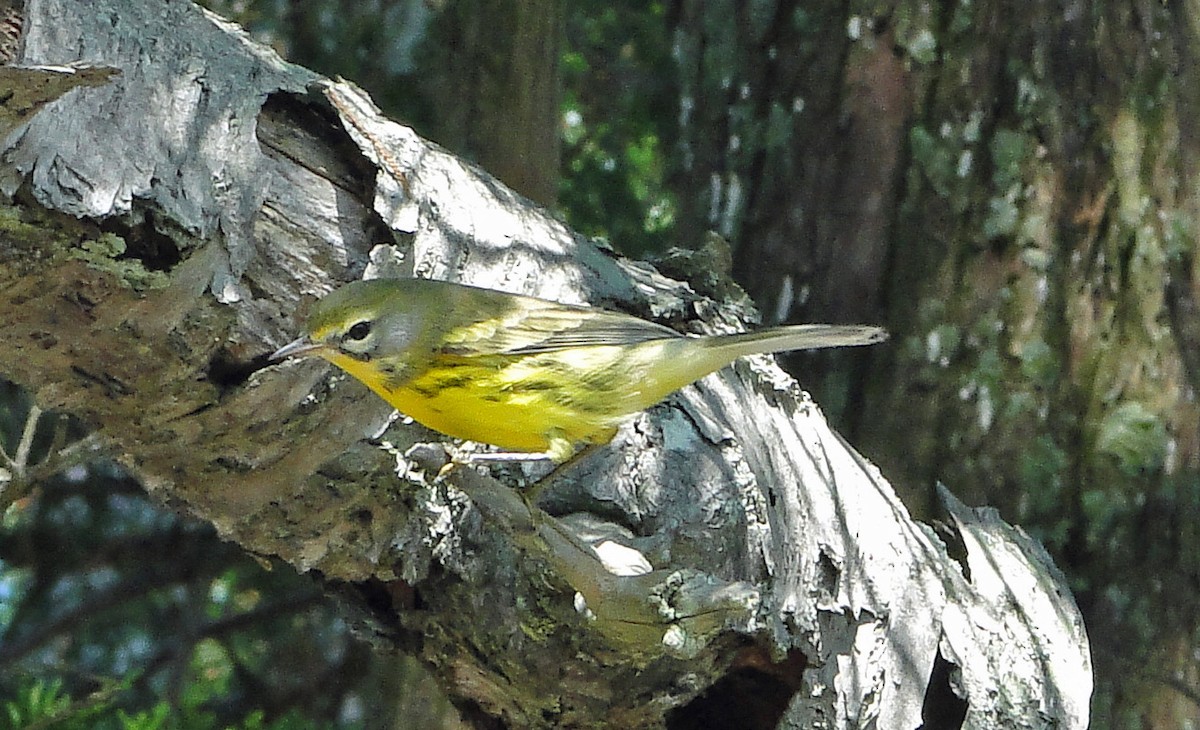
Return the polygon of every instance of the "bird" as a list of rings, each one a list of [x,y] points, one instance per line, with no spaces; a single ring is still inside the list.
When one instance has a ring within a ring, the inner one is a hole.
[[[886,340],[886,331],[873,325],[783,325],[741,333],[691,336],[629,314],[592,307],[562,303],[442,280],[398,278],[355,281],[335,290],[314,303],[300,337],[272,353],[271,360],[313,356],[325,359],[367,386],[397,410],[442,435],[496,446],[500,452],[473,455],[475,460],[547,460],[561,465],[583,446],[608,443],[623,420],[662,401],[672,393],[744,356],[793,350],[868,345]]]

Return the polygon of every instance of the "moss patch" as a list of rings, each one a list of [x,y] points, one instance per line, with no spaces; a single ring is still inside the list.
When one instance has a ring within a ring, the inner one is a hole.
[[[170,280],[164,272],[148,270],[138,259],[123,257],[127,249],[126,240],[112,233],[105,233],[93,240],[85,240],[80,247],[69,254],[70,258],[82,261],[90,267],[114,275],[125,287],[140,291],[166,288]]]

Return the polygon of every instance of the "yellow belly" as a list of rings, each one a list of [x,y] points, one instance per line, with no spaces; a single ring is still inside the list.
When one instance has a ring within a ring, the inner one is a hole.
[[[522,357],[462,359],[433,362],[424,372],[399,385],[392,386],[372,364],[338,358],[333,362],[376,392],[400,412],[434,430],[457,438],[489,444],[511,451],[541,452],[562,446],[554,443],[564,440],[572,444],[606,442],[614,432],[614,424],[631,411],[620,411],[611,396],[596,391],[597,383],[589,383],[585,375],[595,368],[577,368],[558,361],[561,371],[547,370],[544,357]],[[575,364],[603,365],[597,362]]]
[[[679,339],[620,346],[587,346],[540,354],[455,357],[441,356],[426,364],[422,371],[401,382],[391,382],[378,365],[334,353],[324,356],[375,391],[397,410],[430,428],[453,437],[494,445],[509,451],[553,453],[555,459],[566,458],[573,444],[608,442],[622,418],[657,403],[668,394],[724,364],[704,357],[691,340]]]
[[[561,438],[573,443],[607,440],[612,435],[608,421],[599,421],[592,416],[557,407],[542,401],[521,406],[513,399],[502,398],[497,400],[475,388],[450,388],[432,398],[407,388],[391,391],[387,398],[394,407],[430,428],[453,437],[494,445],[506,450],[526,452],[543,452],[551,449],[551,438]]]

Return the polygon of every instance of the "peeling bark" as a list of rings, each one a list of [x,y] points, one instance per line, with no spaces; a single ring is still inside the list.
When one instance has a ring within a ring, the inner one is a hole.
[[[538,476],[509,467],[486,473],[457,469],[437,479],[444,457],[437,435],[395,419],[376,397],[318,362],[267,366],[264,355],[289,338],[308,299],[365,274],[445,278],[554,299],[615,307],[700,332],[738,327],[747,313],[734,304],[704,300],[686,285],[595,246],[487,175],[386,118],[354,87],[287,65],[224,22],[182,2],[32,0],[24,17],[20,65],[87,63],[119,70],[105,85],[66,92],[8,135],[0,148],[0,187],[13,211],[0,231],[0,372],[30,389],[41,406],[73,414],[94,431],[158,500],[212,522],[228,540],[320,575],[378,645],[413,652],[432,668],[455,700],[516,726],[685,726],[727,691],[723,705],[759,717],[743,682],[771,688],[778,706],[763,723],[794,727],[916,728],[958,696],[971,727],[1086,727],[1091,678],[1086,636],[1065,583],[1027,537],[993,517],[947,502],[971,578],[928,527],[914,523],[879,472],[829,429],[817,406],[768,357],[743,360],[630,420],[614,440],[556,474],[535,511],[512,489]],[[930,693],[931,676],[950,690]]]

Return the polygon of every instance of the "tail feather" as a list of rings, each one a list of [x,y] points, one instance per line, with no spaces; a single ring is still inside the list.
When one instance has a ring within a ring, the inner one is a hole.
[[[649,407],[674,391],[729,364],[738,357],[762,353],[819,348],[868,345],[886,340],[887,334],[883,329],[871,326],[793,325],[735,334],[699,337],[675,337],[648,341],[634,347],[621,367],[638,371],[637,387],[628,389],[620,400],[619,407],[611,403],[613,412],[623,414]]]
[[[870,345],[885,341],[889,335],[882,328],[864,325],[838,325],[805,324],[774,327],[750,332],[718,336],[708,340],[709,345],[731,359],[754,354],[838,347]]]

